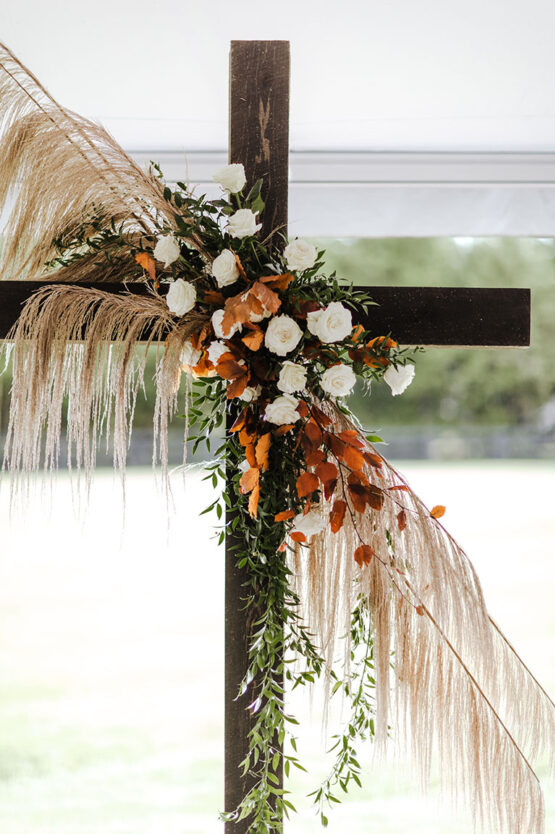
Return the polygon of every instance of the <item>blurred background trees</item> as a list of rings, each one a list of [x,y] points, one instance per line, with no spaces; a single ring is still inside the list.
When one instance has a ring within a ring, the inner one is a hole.
[[[391,442],[390,457],[555,457],[555,240],[531,238],[413,238],[319,240],[314,242],[327,250],[326,271],[336,270],[340,277],[354,284],[444,286],[522,287],[532,288],[532,345],[530,349],[478,350],[434,349],[418,355],[416,380],[402,396],[393,398],[385,384],[374,385],[370,393],[357,389],[350,403],[365,426],[380,433]],[[130,462],[148,463],[150,452],[149,432],[152,425],[153,394],[152,363],[147,370],[145,396],[139,396],[135,421],[136,442],[132,449]],[[5,431],[9,402],[9,373],[0,377],[0,431]],[[179,460],[183,421],[176,418],[172,457]]]

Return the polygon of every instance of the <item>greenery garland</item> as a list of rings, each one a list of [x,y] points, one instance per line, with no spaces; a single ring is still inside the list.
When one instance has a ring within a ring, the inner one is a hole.
[[[287,777],[292,767],[304,769],[296,754],[295,718],[286,712],[283,688],[312,684],[326,672],[331,678],[332,690],[350,701],[351,716],[342,733],[333,738],[334,763],[327,779],[313,794],[322,824],[327,825],[326,812],[352,784],[361,785],[355,742],[374,736],[372,627],[367,602],[362,595],[351,617],[351,670],[347,678],[328,668],[299,614],[300,598],[291,590],[287,551],[295,547],[308,548],[312,537],[328,527],[338,533],[347,513],[379,512],[386,497],[382,488],[363,473],[368,465],[379,475],[381,458],[365,449],[356,431],[337,432],[328,405],[350,414],[344,400],[359,378],[367,386],[384,378],[396,395],[406,388],[415,373],[412,360],[389,335],[375,335],[352,323],[351,311],[367,310],[373,302],[365,293],[322,273],[324,252],[299,239],[281,249],[258,239],[258,216],[264,207],[259,180],[246,195],[243,165],[228,165],[215,177],[227,194],[217,201],[195,196],[184,183],[164,187],[164,198],[174,209],[176,228],[161,228],[159,236],[143,236],[138,247],[123,230],[96,213],[77,233],[55,241],[59,254],[49,265],[56,269],[111,247],[111,263],[129,246],[156,293],[168,277],[167,307],[177,317],[200,313],[198,330],[185,342],[181,357],[182,369],[196,379],[187,418],[194,449],[204,442],[210,452],[211,439],[224,420],[226,402],[235,412],[236,420],[206,471],[215,488],[227,483],[220,496],[206,508],[222,520],[226,507],[232,511],[227,533],[234,537],[238,567],[248,567],[243,604],[260,612],[250,639],[248,669],[239,694],[252,693],[249,708],[256,718],[249,735],[249,752],[241,767],[254,777],[254,786],[236,809],[222,813],[222,820],[248,820],[251,834],[281,831],[281,818],[295,809],[280,781],[281,767]],[[375,554],[363,540],[352,555],[363,571]],[[298,658],[303,664],[294,670],[291,659]],[[226,534],[225,524],[218,535],[221,544]],[[398,522],[402,530],[404,511],[400,508]],[[282,752],[286,741],[293,752]],[[370,433],[369,442],[381,440]]]

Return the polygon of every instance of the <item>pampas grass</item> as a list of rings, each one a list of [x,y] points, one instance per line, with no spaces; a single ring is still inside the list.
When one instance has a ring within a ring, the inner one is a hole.
[[[373,625],[377,712],[376,719],[376,750],[380,754],[393,742],[409,749],[424,786],[428,784],[435,754],[442,783],[454,797],[460,795],[470,804],[480,828],[512,834],[539,834],[543,829],[543,797],[529,759],[543,753],[553,757],[555,737],[555,712],[551,701],[488,614],[478,578],[468,557],[395,469],[383,460],[382,469],[365,472],[388,496],[381,512],[356,513],[350,507],[343,528],[335,535],[329,529],[313,539],[309,550],[297,546],[291,565],[296,590],[302,601],[304,620],[325,652],[328,669],[338,660],[348,670],[350,617],[361,593],[368,599]],[[360,570],[353,559],[354,550],[362,541],[376,550],[370,565]],[[331,410],[336,431],[357,428],[341,411]],[[407,528],[399,531],[397,515],[402,507],[407,513]],[[359,436],[371,452],[377,454],[360,431]],[[395,739],[388,738],[388,725],[392,725]],[[342,499],[350,503],[347,489]]]

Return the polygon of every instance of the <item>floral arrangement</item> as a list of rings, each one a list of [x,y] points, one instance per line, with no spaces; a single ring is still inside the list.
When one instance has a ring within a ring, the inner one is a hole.
[[[473,565],[442,524],[443,506],[429,510],[373,444],[381,439],[362,430],[345,402],[357,379],[367,386],[383,379],[396,396],[413,380],[413,357],[398,347],[393,334],[369,333],[352,321],[355,310],[371,311],[371,298],[324,272],[323,254],[307,241],[261,240],[259,218],[264,209],[260,181],[247,190],[243,166],[232,163],[215,176],[225,193],[210,201],[182,183],[170,189],[156,166],[144,172],[102,127],[62,108],[7,48],[0,45],[0,207],[9,204],[6,238],[0,255],[3,278],[40,278],[44,285],[28,299],[8,339],[13,379],[4,464],[16,490],[32,470],[57,467],[63,425],[66,429],[69,465],[92,476],[98,439],[106,434],[123,475],[136,400],[143,384],[148,346],[156,352],[155,458],[167,472],[167,427],[178,411],[181,381],[185,380],[186,422],[194,446],[209,440],[231,412],[234,416],[206,474],[220,493],[210,506],[221,520],[226,506],[231,514],[219,537],[231,536],[238,564],[248,577],[240,603],[253,609],[248,665],[242,688],[254,718],[243,768],[251,786],[237,809],[226,809],[225,820],[247,820],[250,834],[281,832],[281,816],[294,808],[279,776],[302,765],[297,756],[293,717],[286,713],[284,689],[323,680],[326,698],[341,694],[350,708],[345,727],[333,738],[333,759],[328,777],[313,795],[324,826],[328,807],[361,779],[356,743],[371,737],[379,754],[391,738],[406,742],[425,783],[437,754],[440,774],[452,791],[463,790],[479,823],[512,834],[539,834],[543,829],[543,796],[530,761],[543,749],[552,752],[555,724],[553,703],[489,615]]]

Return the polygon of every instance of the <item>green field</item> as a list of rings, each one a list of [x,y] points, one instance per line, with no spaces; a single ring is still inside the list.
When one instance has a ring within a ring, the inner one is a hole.
[[[0,831],[4,834],[212,834],[223,829],[216,816],[222,804],[223,586],[223,553],[211,538],[211,519],[197,514],[209,502],[210,488],[192,473],[184,494],[179,476],[175,481],[175,512],[168,527],[163,499],[157,494],[150,471],[131,470],[128,478],[126,523],[123,530],[119,481],[104,470],[97,475],[86,521],[77,520],[68,476],[56,477],[51,508],[47,494],[34,496],[24,510],[9,515],[6,489],[0,497]],[[457,464],[413,463],[401,467],[427,502],[447,504],[446,523],[470,553],[482,578],[490,609],[550,691],[555,691],[554,520],[555,463],[471,461]],[[372,766],[372,749],[360,752],[368,770],[365,786],[330,814],[329,832],[397,834],[469,834],[473,829],[465,817],[438,803],[437,794],[423,798],[405,763]],[[291,785],[301,814],[286,826],[291,834],[322,830],[304,796],[325,772],[316,698],[311,719],[309,702],[296,699],[292,706],[307,721],[299,747],[312,775]],[[555,791],[548,794],[550,829],[555,831]]]

